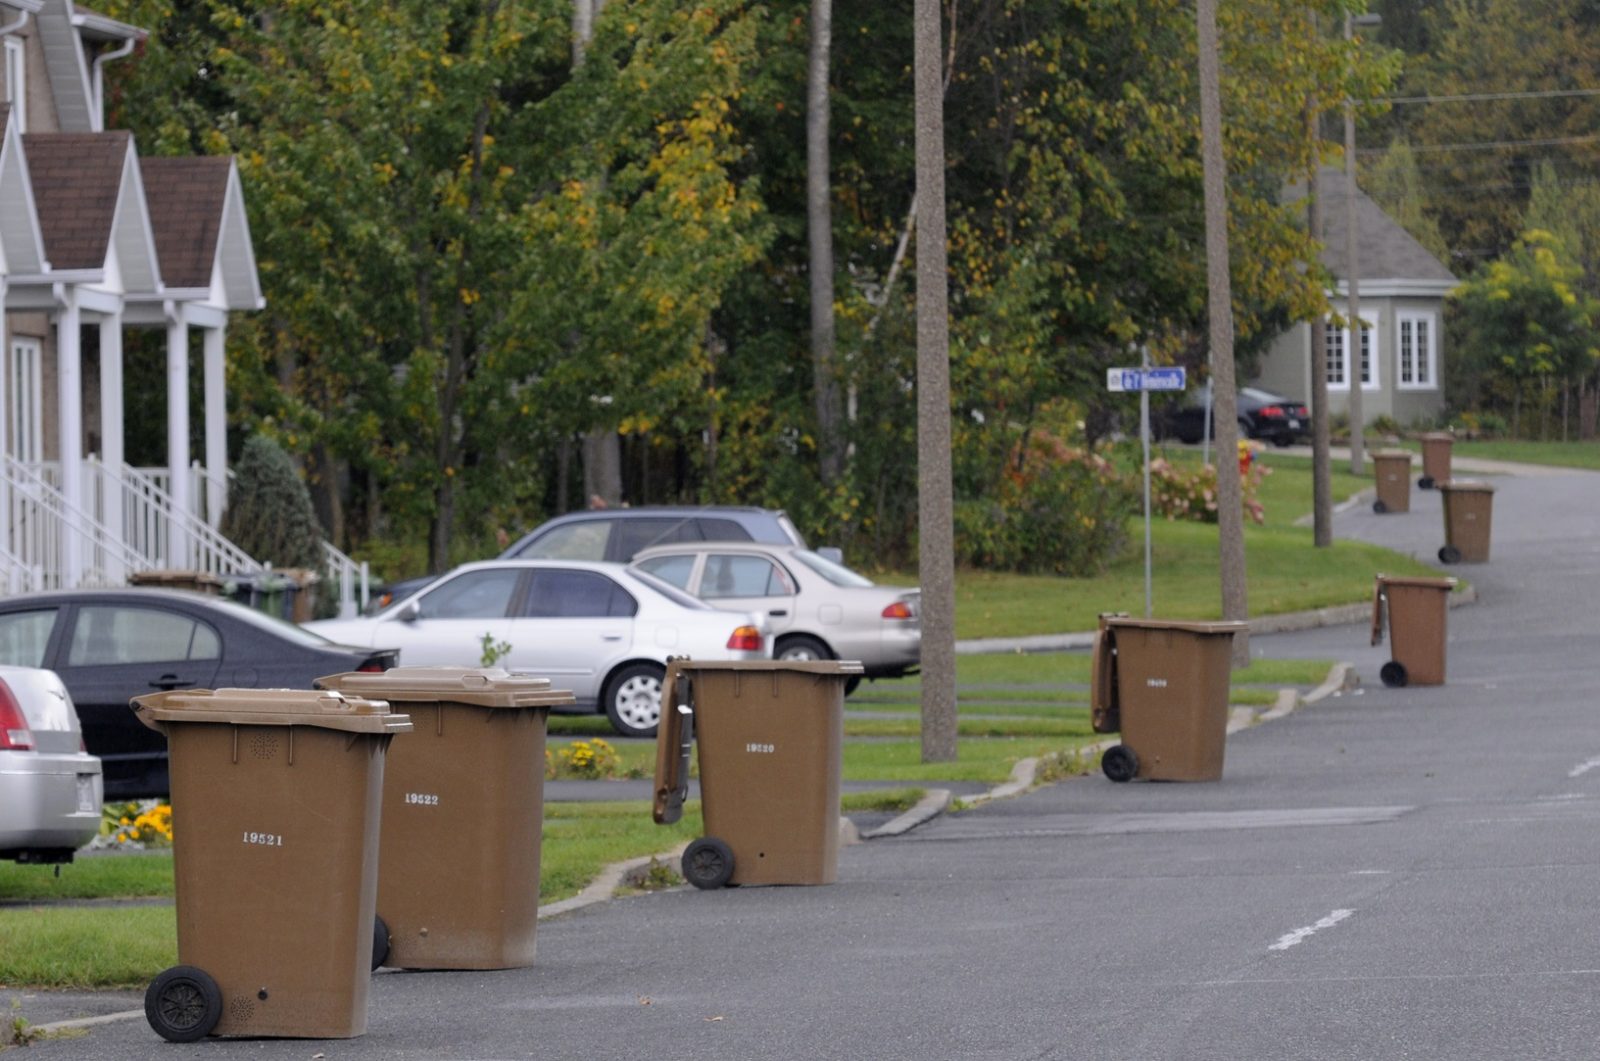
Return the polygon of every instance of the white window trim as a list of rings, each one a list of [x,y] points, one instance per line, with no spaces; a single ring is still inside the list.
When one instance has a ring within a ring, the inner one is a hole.
[[[1439,391],[1438,360],[1438,322],[1436,314],[1426,311],[1407,311],[1397,313],[1395,339],[1395,376],[1397,389],[1408,391]],[[1420,358],[1419,363],[1426,366],[1427,382],[1407,382],[1403,375],[1401,332],[1406,323],[1412,324],[1415,336],[1415,325],[1420,322],[1426,325],[1426,341],[1417,353]]]
[[[1382,389],[1382,346],[1378,329],[1380,324],[1379,316],[1362,311],[1361,316],[1364,325],[1363,334],[1371,345],[1369,364],[1371,378],[1363,381],[1362,392],[1375,392]],[[1330,380],[1327,387],[1331,391],[1348,391],[1354,368],[1350,328],[1337,329],[1343,361],[1342,381],[1336,383]],[[1325,318],[1322,325],[1326,326],[1331,322]],[[1330,362],[1333,357],[1330,350]]]
[[[4,41],[5,77],[5,101],[11,103],[11,117],[17,124],[18,132],[27,132],[25,91],[26,91],[25,41],[16,36],[7,36]]]
[[[6,412],[6,447],[9,455],[20,462],[34,465],[42,460],[42,426],[40,417],[42,400],[42,341],[35,337],[13,336],[5,368],[5,382],[8,405]]]

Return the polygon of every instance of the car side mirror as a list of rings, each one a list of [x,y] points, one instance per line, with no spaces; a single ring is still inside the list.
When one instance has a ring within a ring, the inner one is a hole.
[[[837,564],[843,564],[843,557],[842,550],[837,547],[821,547],[816,550],[818,555],[827,560]]]
[[[420,617],[420,602],[416,601],[412,601],[402,606],[398,615],[398,619],[403,622],[410,623],[417,621]]]

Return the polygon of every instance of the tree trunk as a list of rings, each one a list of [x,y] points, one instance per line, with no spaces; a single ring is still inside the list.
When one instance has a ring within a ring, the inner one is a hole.
[[[1216,24],[1216,0],[1198,0],[1197,12],[1209,322],[1213,371],[1218,474],[1219,560],[1223,619],[1243,621],[1248,617],[1243,527],[1241,478],[1236,469],[1237,441],[1237,408],[1225,181],[1226,173],[1222,142],[1219,45]],[[1246,666],[1250,659],[1247,629],[1233,639],[1234,666]]]
[[[821,475],[824,486],[832,486],[843,473],[842,414],[836,352],[834,304],[834,262],[831,226],[831,192],[829,140],[830,96],[831,0],[812,0],[807,90],[807,212],[809,239],[810,313],[814,397]]]
[[[1579,439],[1585,441],[1593,440],[1596,433],[1597,419],[1600,419],[1600,392],[1597,392],[1595,381],[1591,379],[1580,382],[1579,393]]]
[[[923,762],[951,762],[957,758],[954,613],[953,483],[952,478],[946,233],[940,37],[941,17],[938,0],[914,0],[915,158],[918,208],[916,262],[919,535],[922,647],[921,749]]]

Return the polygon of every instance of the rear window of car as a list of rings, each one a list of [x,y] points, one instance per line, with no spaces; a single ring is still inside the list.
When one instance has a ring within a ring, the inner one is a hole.
[[[418,619],[434,619],[502,618],[506,616],[519,579],[519,572],[514,569],[489,569],[465,572],[435,585],[420,598]]]
[[[57,608],[45,608],[7,614],[0,617],[0,663],[36,667],[43,666],[49,639],[57,617]]]
[[[696,521],[705,541],[753,541],[751,534],[741,524],[732,520],[716,518],[701,518]]]
[[[645,586],[678,605],[685,608],[701,611],[717,610],[710,605],[647,572],[635,568],[630,570],[630,574]]]
[[[636,613],[637,605],[633,598],[611,579],[594,572],[570,570],[540,570],[533,573],[530,590],[523,614],[532,618],[601,618],[630,617]]]
[[[827,580],[837,586],[852,588],[864,588],[874,586],[873,582],[852,570],[808,550],[795,550],[790,555]]]
[[[763,557],[734,554],[714,554],[707,555],[705,571],[701,581],[700,595],[705,598],[749,598],[790,595],[794,592],[787,575],[771,562]]]
[[[218,659],[221,654],[220,639],[213,628],[188,616],[159,609],[118,606],[86,606],[78,608],[67,660],[69,666],[93,666]]]
[[[695,561],[695,555],[665,556],[648,558],[637,563],[637,568],[647,572],[680,589],[687,590]]]
[[[614,523],[612,549],[614,558],[625,562],[645,548],[656,545],[702,540],[697,520],[686,517],[642,517],[617,519]]]

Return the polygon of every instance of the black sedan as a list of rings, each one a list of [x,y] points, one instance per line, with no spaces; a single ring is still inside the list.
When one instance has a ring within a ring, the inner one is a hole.
[[[347,647],[233,602],[182,591],[150,589],[102,589],[20,595],[0,600],[0,663],[49,668],[61,677],[77,707],[87,750],[103,760],[105,798],[114,800],[165,796],[168,784],[165,737],[140,723],[129,706],[130,698],[159,690],[220,687],[311,688],[315,678],[349,670],[382,671],[397,663],[396,650]]]
[[[1309,410],[1304,403],[1273,393],[1253,388],[1241,388],[1237,401],[1237,416],[1241,437],[1268,441],[1279,446],[1287,446],[1310,437]],[[1161,434],[1176,437],[1182,442],[1192,444],[1200,442],[1207,426],[1207,412],[1204,405],[1182,405],[1171,410],[1164,419]]]

